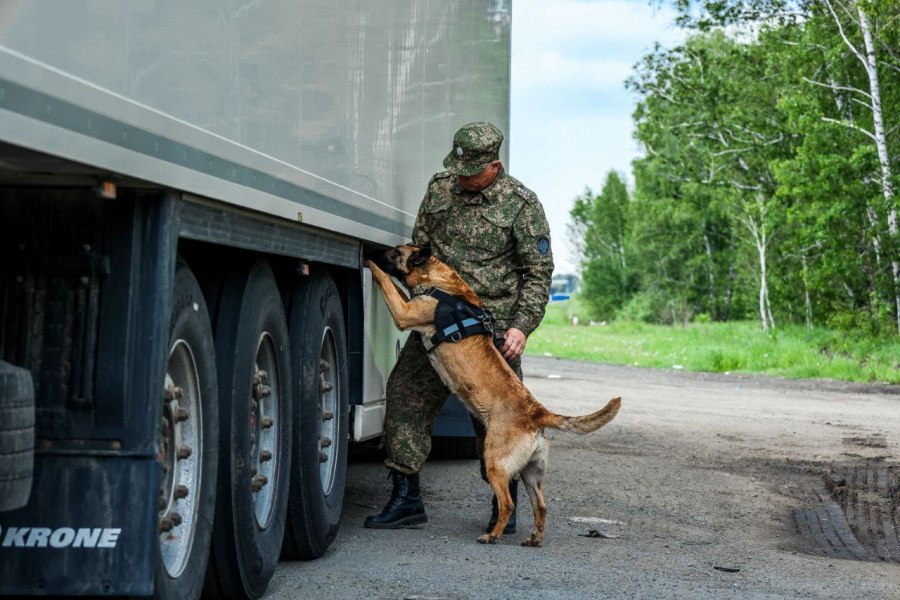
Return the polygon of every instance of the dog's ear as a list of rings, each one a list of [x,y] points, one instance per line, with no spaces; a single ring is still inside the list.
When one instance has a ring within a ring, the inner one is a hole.
[[[432,255],[432,250],[430,244],[425,244],[427,245],[420,246],[417,251],[410,255],[408,262],[411,266],[420,266],[426,262]]]

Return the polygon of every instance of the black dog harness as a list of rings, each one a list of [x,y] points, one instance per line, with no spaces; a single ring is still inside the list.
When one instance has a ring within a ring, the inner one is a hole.
[[[437,330],[435,335],[427,339],[419,336],[426,352],[430,351],[439,344],[447,341],[455,343],[470,335],[485,334],[493,336],[494,328],[494,320],[491,312],[478,307],[459,297],[452,296],[436,288],[430,288],[421,295],[431,296],[439,301],[435,309],[434,323]]]

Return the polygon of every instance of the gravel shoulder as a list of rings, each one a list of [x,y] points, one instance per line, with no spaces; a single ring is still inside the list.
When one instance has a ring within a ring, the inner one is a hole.
[[[897,465],[900,436],[900,387],[641,369],[528,356],[523,362],[526,384],[543,404],[562,414],[591,413],[613,396],[623,396],[622,408],[614,421],[597,433],[582,437],[553,432],[546,488],[548,515],[545,547],[537,549],[519,547],[533,522],[527,497],[520,498],[519,531],[493,547],[474,542],[489,516],[490,491],[478,475],[477,461],[429,461],[422,473],[423,494],[430,521],[420,528],[394,531],[362,529],[364,516],[380,510],[390,490],[387,472],[376,459],[357,459],[349,465],[342,531],[325,557],[313,562],[280,564],[266,598],[879,598],[900,598],[900,562],[844,560],[828,556],[799,533],[791,514],[814,501],[827,469],[857,464]],[[585,537],[592,528],[604,537]]]

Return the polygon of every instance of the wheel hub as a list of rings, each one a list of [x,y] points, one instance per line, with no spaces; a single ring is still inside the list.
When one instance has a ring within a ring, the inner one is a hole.
[[[201,403],[199,379],[193,354],[188,344],[183,340],[177,340],[170,352],[162,398],[162,403],[158,460],[161,464],[162,473],[158,503],[158,528],[163,565],[170,576],[178,577],[186,566],[192,542],[199,507],[195,496],[201,485],[201,453],[193,450],[201,447]]]
[[[269,334],[264,332],[260,338],[252,378],[249,424],[250,430],[250,474],[249,487],[254,501],[256,521],[262,529],[266,527],[274,509],[275,491],[274,483],[278,465],[278,446],[280,442],[277,425],[280,417],[280,390],[278,389],[277,366],[274,344]]]
[[[318,382],[319,394],[318,409],[321,416],[318,427],[320,474],[320,479],[323,491],[328,496],[334,483],[336,467],[336,446],[337,424],[338,404],[340,395],[338,376],[338,370],[333,366],[338,364],[337,351],[333,333],[330,328],[326,328],[323,335],[319,364],[319,378]]]

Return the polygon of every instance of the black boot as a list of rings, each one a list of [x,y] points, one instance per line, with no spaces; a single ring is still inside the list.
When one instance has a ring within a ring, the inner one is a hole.
[[[427,517],[420,494],[419,479],[418,473],[411,475],[406,475],[391,468],[390,475],[393,482],[393,489],[389,502],[380,514],[367,517],[364,523],[365,528],[388,529],[393,529],[427,522]]]
[[[516,514],[518,502],[517,498],[518,486],[518,479],[512,479],[509,484],[509,490],[514,506],[513,511],[503,532],[505,534],[511,534],[516,532]],[[484,533],[489,533],[495,527],[499,514],[499,510],[497,497],[493,495],[492,502],[492,513],[487,527]]]

